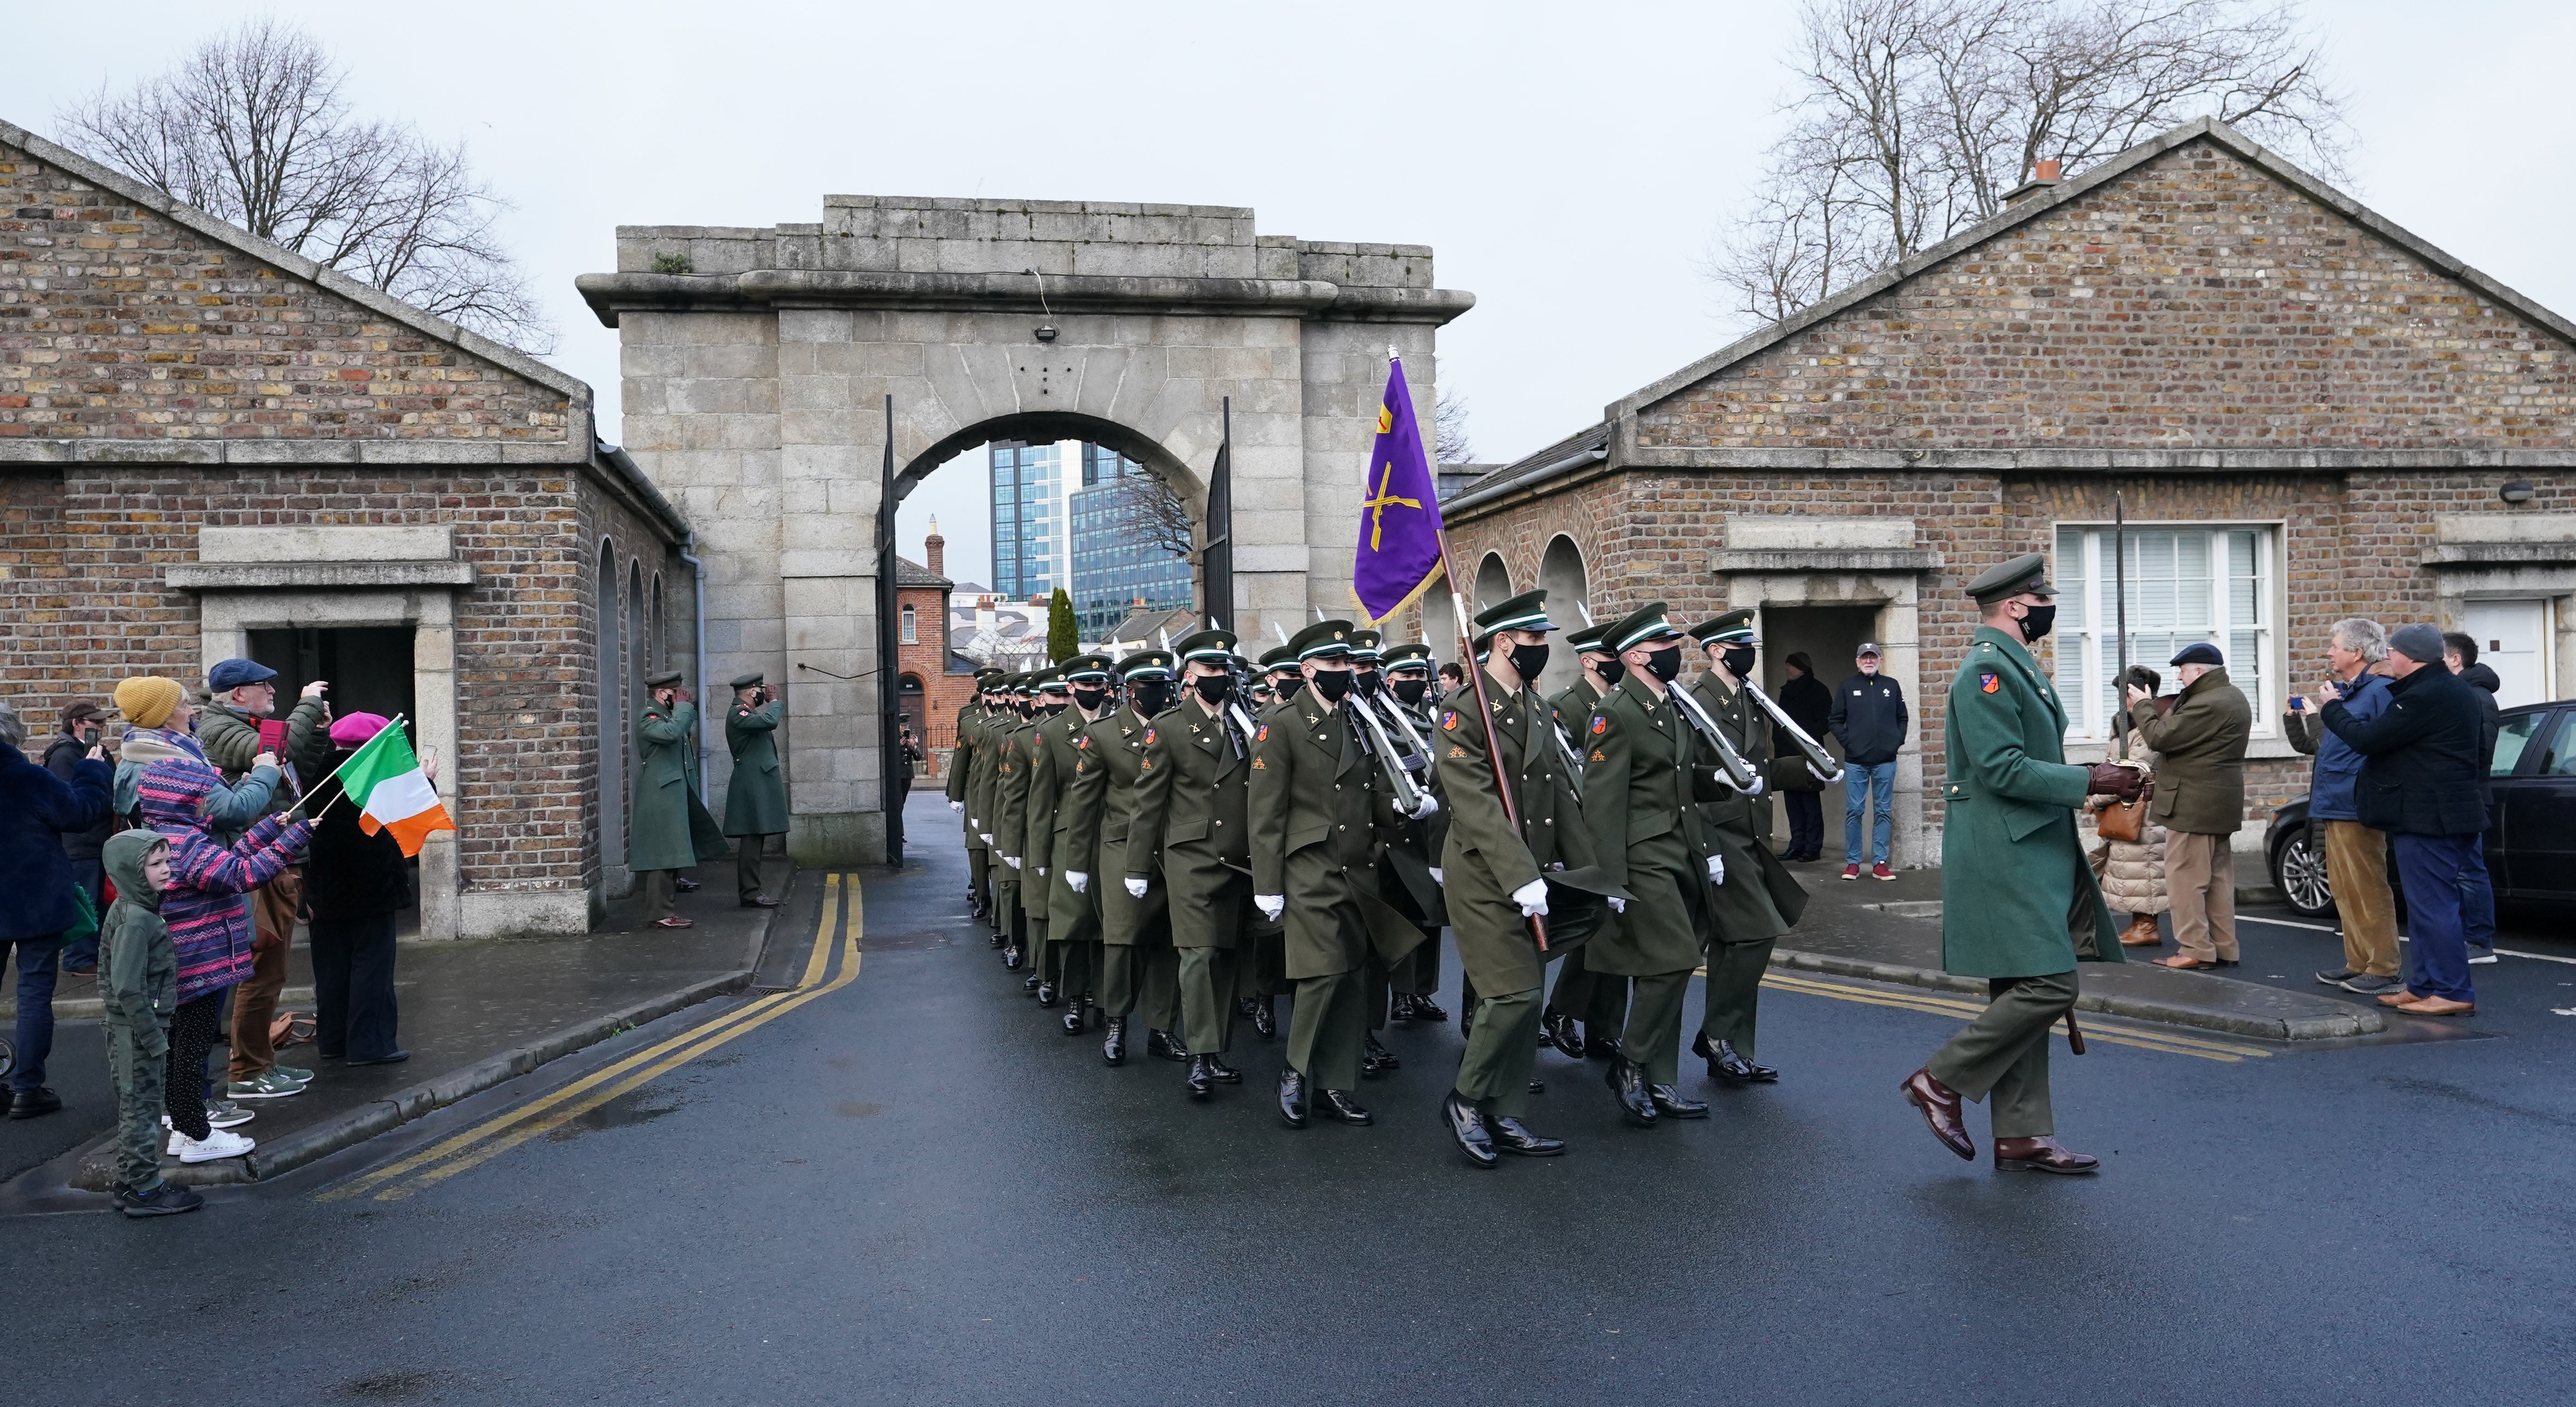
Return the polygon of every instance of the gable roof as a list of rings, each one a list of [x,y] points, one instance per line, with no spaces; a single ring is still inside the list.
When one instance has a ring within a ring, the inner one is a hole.
[[[273,265],[291,276],[358,305],[383,318],[440,341],[562,395],[586,418],[592,416],[595,397],[591,386],[518,350],[483,336],[170,197],[140,181],[0,119],[0,144],[18,148],[44,163],[253,260]],[[574,425],[567,436],[563,458],[589,457],[592,439],[588,425]]]
[[[1636,419],[1652,407],[1965,253],[2105,187],[2163,155],[2192,142],[2206,140],[2297,192],[2575,347],[2576,323],[2550,310],[2372,210],[2221,121],[2205,116],[2131,147],[2038,194],[2028,196],[1967,230],[1750,334],[1607,405],[1602,422],[1490,474],[1446,505],[1452,513],[1479,507],[1512,492],[1533,488],[1608,460],[1627,461]],[[1571,453],[1584,445],[1599,449],[1597,455]]]
[[[924,566],[898,554],[896,581],[898,588],[929,588],[943,590],[951,590],[952,584],[949,579],[931,572]]]

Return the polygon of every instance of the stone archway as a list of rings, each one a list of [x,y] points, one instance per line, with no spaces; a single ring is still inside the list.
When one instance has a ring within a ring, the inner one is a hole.
[[[689,519],[706,573],[705,660],[712,677],[757,668],[786,683],[789,712],[780,743],[790,788],[791,851],[801,863],[850,864],[884,854],[886,773],[877,738],[875,521],[890,420],[899,496],[909,481],[984,439],[1086,438],[1131,455],[1200,514],[1231,404],[1234,598],[1228,624],[1248,638],[1348,607],[1351,542],[1390,346],[1404,357],[1418,417],[1432,417],[1435,329],[1472,307],[1471,295],[1434,288],[1427,246],[1317,243],[1254,233],[1252,211],[1221,207],[828,196],[820,223],[762,228],[620,227],[617,271],[577,281],[598,316],[622,334],[626,450]]]

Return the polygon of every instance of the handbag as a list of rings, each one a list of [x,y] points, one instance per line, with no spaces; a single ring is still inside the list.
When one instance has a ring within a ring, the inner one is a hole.
[[[2153,795],[2154,775],[2142,768],[2142,786],[2137,797],[2129,801],[2114,801],[2105,806],[2097,815],[2097,834],[2105,840],[2126,843],[2140,843],[2145,840],[2148,821],[2148,807]],[[2121,761],[2127,761],[2127,737],[2124,731],[2121,740]]]

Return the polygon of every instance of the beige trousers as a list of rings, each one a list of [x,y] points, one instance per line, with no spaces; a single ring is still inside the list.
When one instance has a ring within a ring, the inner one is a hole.
[[[2233,910],[2234,866],[2229,837],[2168,829],[2165,864],[2172,926],[2181,954],[2201,961],[2241,959]]]
[[[2387,875],[2387,842],[2384,833],[2353,821],[2331,820],[2324,822],[2329,883],[2342,924],[2346,968],[2383,977],[2396,977],[2400,968],[2393,899]]]

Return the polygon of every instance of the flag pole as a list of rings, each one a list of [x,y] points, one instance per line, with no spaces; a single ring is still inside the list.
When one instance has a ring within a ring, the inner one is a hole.
[[[366,748],[367,744],[361,744],[359,748],[351,750],[351,755],[322,778],[317,780],[305,789],[305,794],[332,780]],[[326,814],[339,799],[347,795],[345,785],[341,791],[318,812],[306,819],[310,822],[318,822],[321,815]],[[384,729],[377,730],[379,736],[386,730],[399,726],[407,716],[399,713],[387,720]],[[367,741],[371,743],[375,740],[371,738]]]

